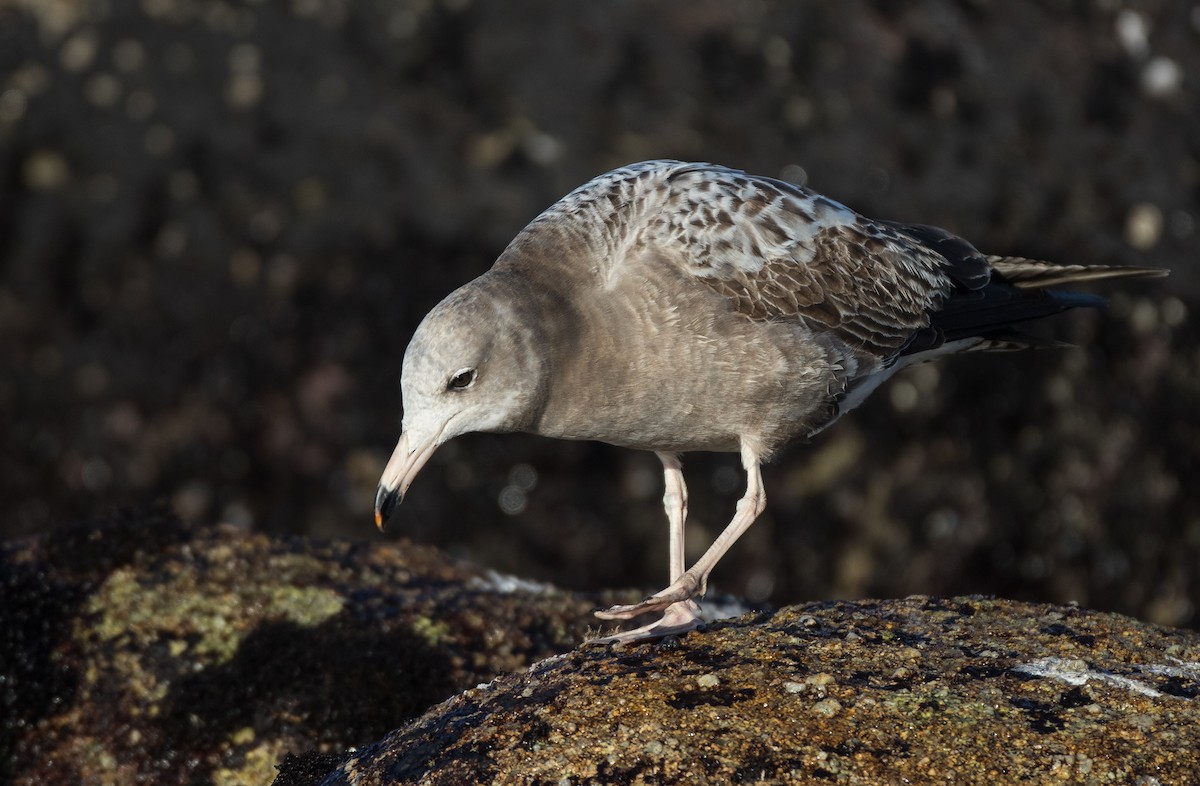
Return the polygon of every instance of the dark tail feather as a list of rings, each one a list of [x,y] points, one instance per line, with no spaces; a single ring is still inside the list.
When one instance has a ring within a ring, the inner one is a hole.
[[[1039,289],[1059,285],[1114,278],[1160,277],[1169,274],[1166,269],[1122,266],[1057,265],[1037,260],[1032,260],[1019,257],[990,256],[986,259],[998,275],[1019,289]]]

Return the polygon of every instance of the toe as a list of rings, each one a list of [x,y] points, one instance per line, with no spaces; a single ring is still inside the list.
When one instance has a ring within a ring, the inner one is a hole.
[[[686,572],[683,577],[665,589],[637,604],[615,606],[606,610],[596,611],[595,616],[608,620],[628,620],[644,614],[666,610],[674,605],[693,601],[699,594],[697,581]]]
[[[699,615],[700,607],[695,601],[690,599],[673,603],[666,607],[661,618],[649,624],[632,630],[619,632],[606,637],[590,640],[589,644],[631,643],[654,640],[691,631],[701,627],[703,623]],[[597,612],[597,616],[602,616],[603,612]]]

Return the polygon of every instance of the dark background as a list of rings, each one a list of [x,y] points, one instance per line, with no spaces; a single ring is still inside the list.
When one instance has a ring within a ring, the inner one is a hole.
[[[41,532],[114,506],[163,500],[190,522],[222,521],[271,532],[377,539],[370,513],[376,481],[399,432],[398,369],[417,321],[449,290],[484,271],[524,223],[568,190],[610,167],[653,157],[708,160],[805,183],[870,215],[943,225],[988,251],[1068,262],[1167,266],[1169,280],[1107,284],[1111,309],[1055,319],[1042,332],[1080,348],[964,357],[906,372],[809,446],[797,446],[765,471],[769,509],[714,573],[713,588],[779,604],[815,598],[973,592],[1085,604],[1179,626],[1200,623],[1200,493],[1194,488],[1200,450],[1197,242],[1200,237],[1200,13],[1191,2],[830,2],[432,2],[69,0],[0,7],[0,523],[7,538]],[[474,435],[446,445],[422,474],[386,537],[405,535],[499,569],[573,588],[661,585],[667,576],[659,465],[652,455],[521,436]],[[694,557],[727,521],[744,482],[735,456],[688,456]]]

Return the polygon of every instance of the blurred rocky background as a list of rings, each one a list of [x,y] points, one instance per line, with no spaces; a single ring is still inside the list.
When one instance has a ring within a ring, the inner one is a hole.
[[[1195,313],[1200,309],[1200,6],[1191,2],[866,2],[533,2],[273,0],[0,0],[0,527],[7,538],[37,533],[114,506],[163,499],[187,521],[371,540],[374,485],[400,430],[400,357],[421,316],[455,286],[483,272],[521,226],[562,194],[610,167],[655,156],[714,161],[807,184],[869,215],[944,225],[988,252],[1093,264],[1139,264],[1171,268],[1168,280],[1109,285],[1111,309],[1056,319],[1040,330],[1080,348],[959,358],[907,372],[810,445],[795,447],[765,471],[769,509],[715,572],[713,588],[779,604],[819,598],[977,593],[1096,606],[1175,626],[1200,624],[1200,347]],[[424,471],[389,530],[497,569],[575,589],[664,584],[667,547],[657,460],[601,445],[482,434],[448,444]],[[687,456],[691,496],[690,546],[696,556],[730,516],[744,481],[735,456]]]

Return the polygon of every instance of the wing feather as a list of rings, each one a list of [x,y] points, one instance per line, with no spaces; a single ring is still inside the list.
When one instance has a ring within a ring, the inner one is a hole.
[[[958,285],[980,285],[987,281],[987,260],[976,252],[964,256],[958,276],[947,258],[898,226],[866,219],[837,202],[797,186],[712,165],[687,165],[674,170],[667,179],[670,188],[665,207],[650,227],[663,245],[683,249],[682,262],[697,279],[728,298],[733,309],[753,320],[798,320],[833,333],[850,347],[870,352],[885,360],[895,357],[922,330],[930,326],[930,314]],[[952,247],[954,238],[945,232],[944,244]]]
[[[935,350],[946,342],[969,338],[999,342],[1011,324],[1079,305],[1095,305],[1099,299],[1045,291],[1043,287],[1098,278],[1157,275],[1164,271],[1071,265],[1063,266],[1011,257],[984,256],[973,245],[945,230],[931,226],[871,220],[834,201],[802,187],[711,164],[652,160],[611,171],[576,189],[546,211],[509,248],[514,252],[544,231],[558,233],[584,250],[593,274],[611,286],[628,259],[667,258],[698,282],[724,297],[732,310],[754,321],[796,321],[841,342],[871,368],[893,365],[903,356]],[[503,259],[520,265],[521,253],[505,254]],[[651,256],[641,253],[652,246],[658,253]]]

